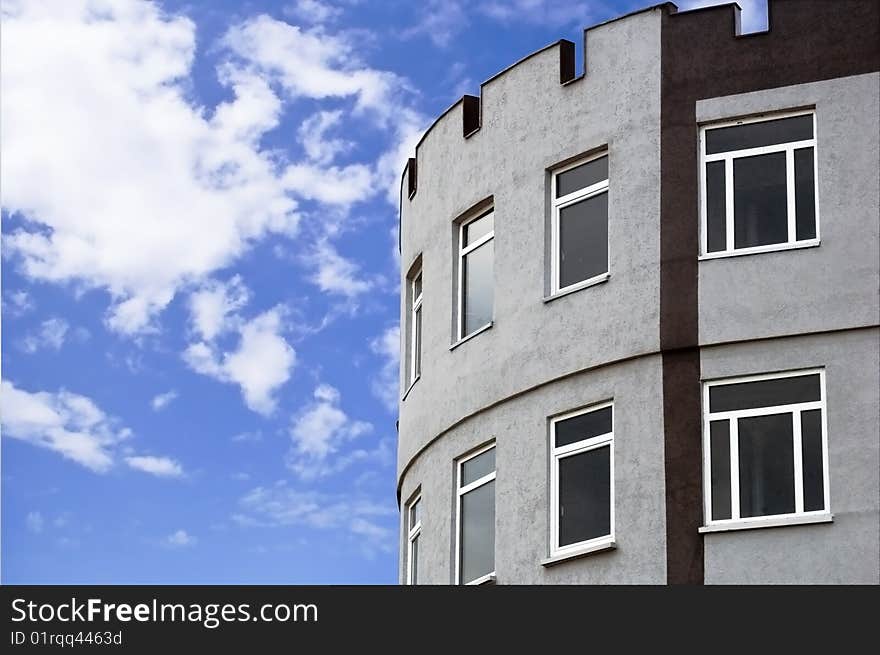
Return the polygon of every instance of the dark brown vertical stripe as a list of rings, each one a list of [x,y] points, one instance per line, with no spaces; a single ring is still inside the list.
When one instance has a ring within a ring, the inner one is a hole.
[[[742,36],[735,36],[735,13],[731,4],[677,14],[671,4],[663,7],[661,43],[661,201],[660,342],[663,355],[663,383],[668,583],[703,583],[703,543],[697,529],[702,522],[702,487],[700,371],[698,323],[698,240],[699,236],[696,101],[702,99],[880,71],[880,1],[870,0],[769,0],[769,31]]]
[[[417,189],[417,162],[416,158],[409,158],[407,164],[408,195],[410,199],[414,197]]]

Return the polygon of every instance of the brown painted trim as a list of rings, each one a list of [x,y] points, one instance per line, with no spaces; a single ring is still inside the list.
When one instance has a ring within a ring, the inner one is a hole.
[[[703,540],[697,530],[702,520],[702,477],[698,311],[698,266],[699,244],[697,130],[695,108],[697,100],[866,73],[880,70],[880,2],[873,0],[768,0],[768,31],[739,35],[739,9],[734,3],[678,13],[676,8],[667,4],[662,20],[661,47],[661,180],[660,345],[663,356],[664,437],[666,474],[667,579],[669,583],[703,583]]]

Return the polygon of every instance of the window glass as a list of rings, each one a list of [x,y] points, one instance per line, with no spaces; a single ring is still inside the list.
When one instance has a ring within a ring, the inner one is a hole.
[[[724,161],[714,161],[706,163],[706,170],[707,248],[708,252],[722,251],[726,249],[726,202],[725,165]]]
[[[710,386],[710,411],[714,412],[729,411],[815,401],[821,400],[820,378],[818,374],[801,375],[754,381]]]
[[[460,486],[463,487],[491,473],[495,470],[495,449],[492,448],[476,456],[466,460],[461,465],[461,481]]]
[[[414,365],[413,376],[414,378],[419,376],[421,372],[421,353],[422,331],[422,311],[420,307],[415,313],[414,320],[414,344],[415,342],[413,357],[414,355]]]
[[[743,518],[791,513],[795,512],[794,469],[792,415],[786,413],[761,416],[740,418],[738,422],[738,437],[740,480],[740,513]]]
[[[559,287],[563,288],[599,275],[608,271],[608,192],[605,192],[559,209]]]
[[[460,519],[461,523],[460,566],[460,578],[462,583],[467,583],[494,571],[495,521],[495,484],[493,480],[470,491],[461,496]]]
[[[712,518],[716,520],[722,520],[731,518],[730,452],[729,420],[712,421],[710,425],[711,471],[711,484]]]
[[[556,175],[556,197],[559,198],[602,181],[608,179],[608,157],[604,156],[563,172]]]
[[[749,123],[727,127],[710,129],[706,131],[706,153],[711,154],[772,145],[789,142],[813,139],[813,118],[811,114],[792,117]]]
[[[813,148],[803,148],[794,151],[795,177],[796,232],[797,240],[816,238],[815,208],[815,192],[814,169]]]
[[[601,409],[577,415],[566,419],[560,420],[555,423],[555,446],[560,447],[612,432],[612,407],[609,406]]]
[[[411,505],[410,510],[410,522],[409,526],[411,530],[419,521],[420,519],[420,500],[417,500]]]
[[[808,410],[801,413],[802,438],[803,481],[804,489],[804,511],[816,511],[824,509],[824,467],[822,447],[822,415],[821,410]]]
[[[420,272],[416,277],[414,281],[413,288],[413,296],[416,300],[422,293],[422,275]]]
[[[611,491],[610,468],[610,447],[602,447],[559,458],[558,498],[559,547],[565,546],[607,535],[611,533],[610,496]]]
[[[736,249],[787,242],[788,238],[786,157],[784,152],[768,154],[734,159],[734,239]]]
[[[463,241],[462,248],[472,244],[490,232],[494,230],[494,213],[490,212],[482,217],[472,221],[466,224],[463,229]]]
[[[462,276],[464,290],[463,305],[463,326],[462,336],[466,336],[472,332],[492,322],[494,294],[493,283],[494,240],[490,240],[464,256]]]
[[[418,579],[419,545],[420,535],[416,535],[412,540],[411,545],[411,579],[410,584],[414,585],[418,584]]]

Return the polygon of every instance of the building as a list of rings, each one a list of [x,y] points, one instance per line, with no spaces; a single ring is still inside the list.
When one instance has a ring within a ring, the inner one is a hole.
[[[769,31],[741,36],[735,3],[682,13],[667,2],[585,30],[583,75],[575,75],[575,44],[564,40],[535,52],[482,84],[479,97],[465,96],[437,119],[422,138],[403,175],[401,197],[401,389],[397,493],[401,509],[400,581],[404,583],[880,583],[880,236],[880,4],[875,0],[769,0]]]

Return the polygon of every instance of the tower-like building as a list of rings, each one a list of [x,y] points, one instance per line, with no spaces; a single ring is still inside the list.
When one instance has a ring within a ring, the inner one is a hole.
[[[436,120],[421,139],[403,175],[401,197],[401,383],[397,492],[401,510],[400,579],[402,583],[880,583],[880,208],[880,3],[876,0],[769,0],[769,30],[742,36],[735,3],[681,13],[668,2],[589,28],[584,35],[584,73],[575,70],[575,44],[562,40],[535,52],[481,84],[480,97],[464,96]]]

